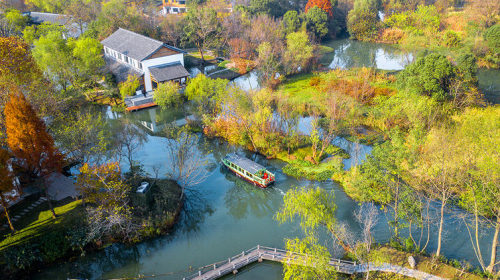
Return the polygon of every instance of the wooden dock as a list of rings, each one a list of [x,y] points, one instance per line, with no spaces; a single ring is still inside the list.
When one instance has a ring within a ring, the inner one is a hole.
[[[152,93],[148,93],[146,94],[140,94],[128,97],[124,99],[126,106],[127,111],[134,111],[138,110],[153,107],[158,105],[154,102],[153,94]]]
[[[259,245],[253,248],[228,259],[203,268],[193,275],[183,278],[183,280],[211,280],[219,278],[230,273],[237,273],[238,269],[256,261],[268,260],[282,263],[285,262],[304,263],[305,255],[286,251],[281,249],[266,247]],[[332,258],[329,263],[332,268],[341,273],[346,274],[350,274],[363,273],[369,271],[377,271],[394,273],[418,279],[433,280],[445,280],[443,278],[420,271],[390,264],[382,264],[378,265],[370,264],[358,264],[354,262]]]

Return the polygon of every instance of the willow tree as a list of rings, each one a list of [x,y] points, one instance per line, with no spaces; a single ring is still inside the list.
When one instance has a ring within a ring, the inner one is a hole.
[[[52,173],[61,170],[63,163],[63,158],[55,146],[53,138],[47,131],[45,124],[37,115],[34,109],[22,94],[15,92],[10,94],[10,99],[5,106],[5,123],[7,134],[7,143],[15,159],[15,164],[19,166],[22,172],[30,179],[41,179],[41,183],[36,185],[41,189],[43,194],[47,199],[53,218],[57,218],[56,217],[48,192],[47,176]]]
[[[275,217],[281,224],[289,221],[291,222],[298,220],[300,226],[307,238],[302,239],[285,239],[285,247],[287,251],[305,254],[305,258],[295,259],[294,254],[288,253],[284,261],[284,279],[332,279],[336,278],[336,271],[329,266],[329,262],[331,257],[327,248],[320,244],[317,235],[318,230],[325,229],[335,236],[336,232],[337,222],[334,214],[337,207],[333,199],[333,193],[329,194],[326,190],[316,187],[305,189],[292,189],[287,192],[284,198],[284,203]],[[336,239],[342,244],[342,240]]]

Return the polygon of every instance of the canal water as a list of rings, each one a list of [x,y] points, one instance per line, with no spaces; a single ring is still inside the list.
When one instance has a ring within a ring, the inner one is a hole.
[[[209,158],[211,164],[206,168],[210,175],[207,180],[195,187],[196,192],[187,193],[186,209],[171,234],[129,246],[117,244],[68,262],[51,266],[34,275],[33,279],[61,279],[74,278],[107,279],[155,275],[155,279],[178,279],[196,273],[198,268],[218,262],[258,245],[284,248],[284,238],[302,237],[298,224],[290,223],[281,225],[273,218],[282,204],[284,194],[292,188],[315,185],[334,193],[337,206],[336,215],[339,222],[347,223],[352,230],[359,233],[360,229],[353,215],[360,205],[348,197],[336,182],[318,182],[293,178],[282,173],[281,168],[286,164],[278,160],[270,160],[219,140],[208,140]],[[382,45],[370,44],[343,39],[326,43],[336,50],[329,54],[332,68],[340,67],[369,66],[375,61],[378,68],[397,71],[406,65],[406,58],[396,49]],[[160,136],[163,125],[184,118],[183,110],[164,110],[154,108],[130,114],[135,124],[143,130],[148,140],[135,154],[135,160],[141,162],[150,174],[154,165],[161,165],[160,177],[166,174],[165,138]],[[220,159],[229,152],[238,152],[269,168],[276,176],[276,184],[266,189],[260,189],[238,178],[230,172],[220,168]],[[475,257],[465,227],[448,213],[445,227],[443,251],[447,258],[465,259],[476,265]],[[282,279],[282,268],[280,264],[265,262],[245,267],[236,275],[231,275],[226,279]],[[336,142],[350,153],[353,159],[344,161],[347,168],[364,158],[372,149],[368,146],[358,145],[337,137]],[[480,84],[498,97],[498,71],[480,71]],[[387,243],[390,235],[385,214],[380,210],[380,219],[374,231],[376,242]],[[249,74],[233,81],[239,86],[258,87],[256,74]],[[487,258],[492,234],[490,229],[486,229],[482,237],[483,253]],[[431,228],[431,239],[428,249],[431,253],[436,248],[437,228]],[[120,118],[120,114],[107,111],[108,118]],[[301,120],[301,130],[305,130],[308,120]],[[333,252],[337,257],[342,254],[341,250]],[[322,236],[327,241],[329,236]]]

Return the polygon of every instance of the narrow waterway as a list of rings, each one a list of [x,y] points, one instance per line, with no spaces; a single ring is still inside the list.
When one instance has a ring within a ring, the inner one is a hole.
[[[171,235],[160,237],[131,246],[113,245],[101,251],[79,257],[72,261],[49,267],[34,275],[34,279],[59,279],[74,278],[105,279],[151,275],[157,275],[154,279],[181,279],[196,272],[197,268],[226,259],[258,244],[284,248],[284,239],[302,235],[296,223],[280,225],[273,219],[283,201],[284,194],[293,187],[315,185],[333,192],[337,206],[336,215],[338,221],[347,223],[353,231],[359,232],[359,228],[354,219],[353,213],[359,206],[357,202],[347,197],[340,186],[334,182],[317,182],[292,178],[280,172],[285,163],[278,160],[269,160],[218,140],[209,140],[210,158],[211,164],[208,168],[210,175],[206,181],[195,187],[196,193],[188,193],[186,208]],[[334,53],[327,54],[324,59],[330,59],[332,68],[341,67],[372,66],[374,61],[379,69],[398,70],[406,65],[405,56],[392,47],[342,39],[326,43],[335,49]],[[165,165],[167,159],[164,152],[165,140],[159,133],[165,124],[174,122],[184,116],[182,110],[164,110],[155,108],[130,114],[135,124],[142,129],[147,136],[147,143],[136,152],[135,159],[145,165],[145,170],[153,174],[152,166],[161,165],[160,177],[167,172]],[[219,162],[224,155],[231,152],[239,152],[267,167],[276,175],[276,184],[266,189],[256,188],[221,168]],[[464,259],[477,264],[465,227],[448,213],[445,228],[443,251],[448,258]],[[228,276],[227,279],[282,279],[282,266],[265,262],[260,264],[254,264],[242,270],[240,274]],[[343,161],[347,168],[363,160],[372,148],[368,146],[358,145],[337,137],[336,142],[351,154],[352,159]],[[480,86],[491,91],[491,96],[498,96],[500,88],[498,70],[480,72]],[[390,235],[384,213],[380,211],[380,220],[374,231],[376,242],[387,243]],[[248,89],[259,87],[255,72],[234,80],[236,84]],[[487,228],[482,236],[483,253],[485,257],[489,254],[489,244],[492,234]],[[437,228],[432,228],[428,252],[436,249]],[[303,118],[300,130],[306,133],[308,120]],[[108,118],[120,118],[120,114],[107,111]],[[329,236],[322,236],[327,241]]]

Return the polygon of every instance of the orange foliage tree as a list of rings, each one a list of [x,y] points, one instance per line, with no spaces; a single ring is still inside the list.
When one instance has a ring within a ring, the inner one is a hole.
[[[46,177],[53,172],[59,171],[62,168],[63,160],[62,156],[54,145],[53,139],[47,131],[44,123],[37,115],[33,108],[22,94],[16,92],[10,95],[10,100],[6,103],[4,112],[5,116],[5,123],[7,135],[7,143],[15,158],[15,162],[22,172],[27,175],[31,179],[42,179],[42,183],[37,185],[43,191],[43,195],[47,198],[53,217],[56,218],[47,190]]]
[[[44,79],[43,74],[31,55],[30,46],[20,38],[14,37],[8,37],[6,38],[0,37],[0,113],[0,138],[0,142],[4,142],[5,133],[3,108],[9,97],[9,93],[13,87],[21,88],[31,102],[38,105],[37,107],[45,111],[51,106],[55,107],[59,106],[53,102],[54,96],[49,90],[50,86],[47,84],[47,80]],[[55,105],[48,105],[53,103]]]
[[[327,14],[330,18],[333,17],[333,9],[330,0],[309,0],[307,4],[306,3],[305,12],[307,13],[309,9],[314,7],[315,6],[319,7],[320,8],[327,13]]]
[[[11,231],[15,232],[12,222],[9,215],[7,199],[11,199],[15,197],[15,196],[12,192],[14,188],[11,173],[9,169],[8,162],[10,158],[9,152],[4,149],[0,149],[0,204],[4,209]]]

